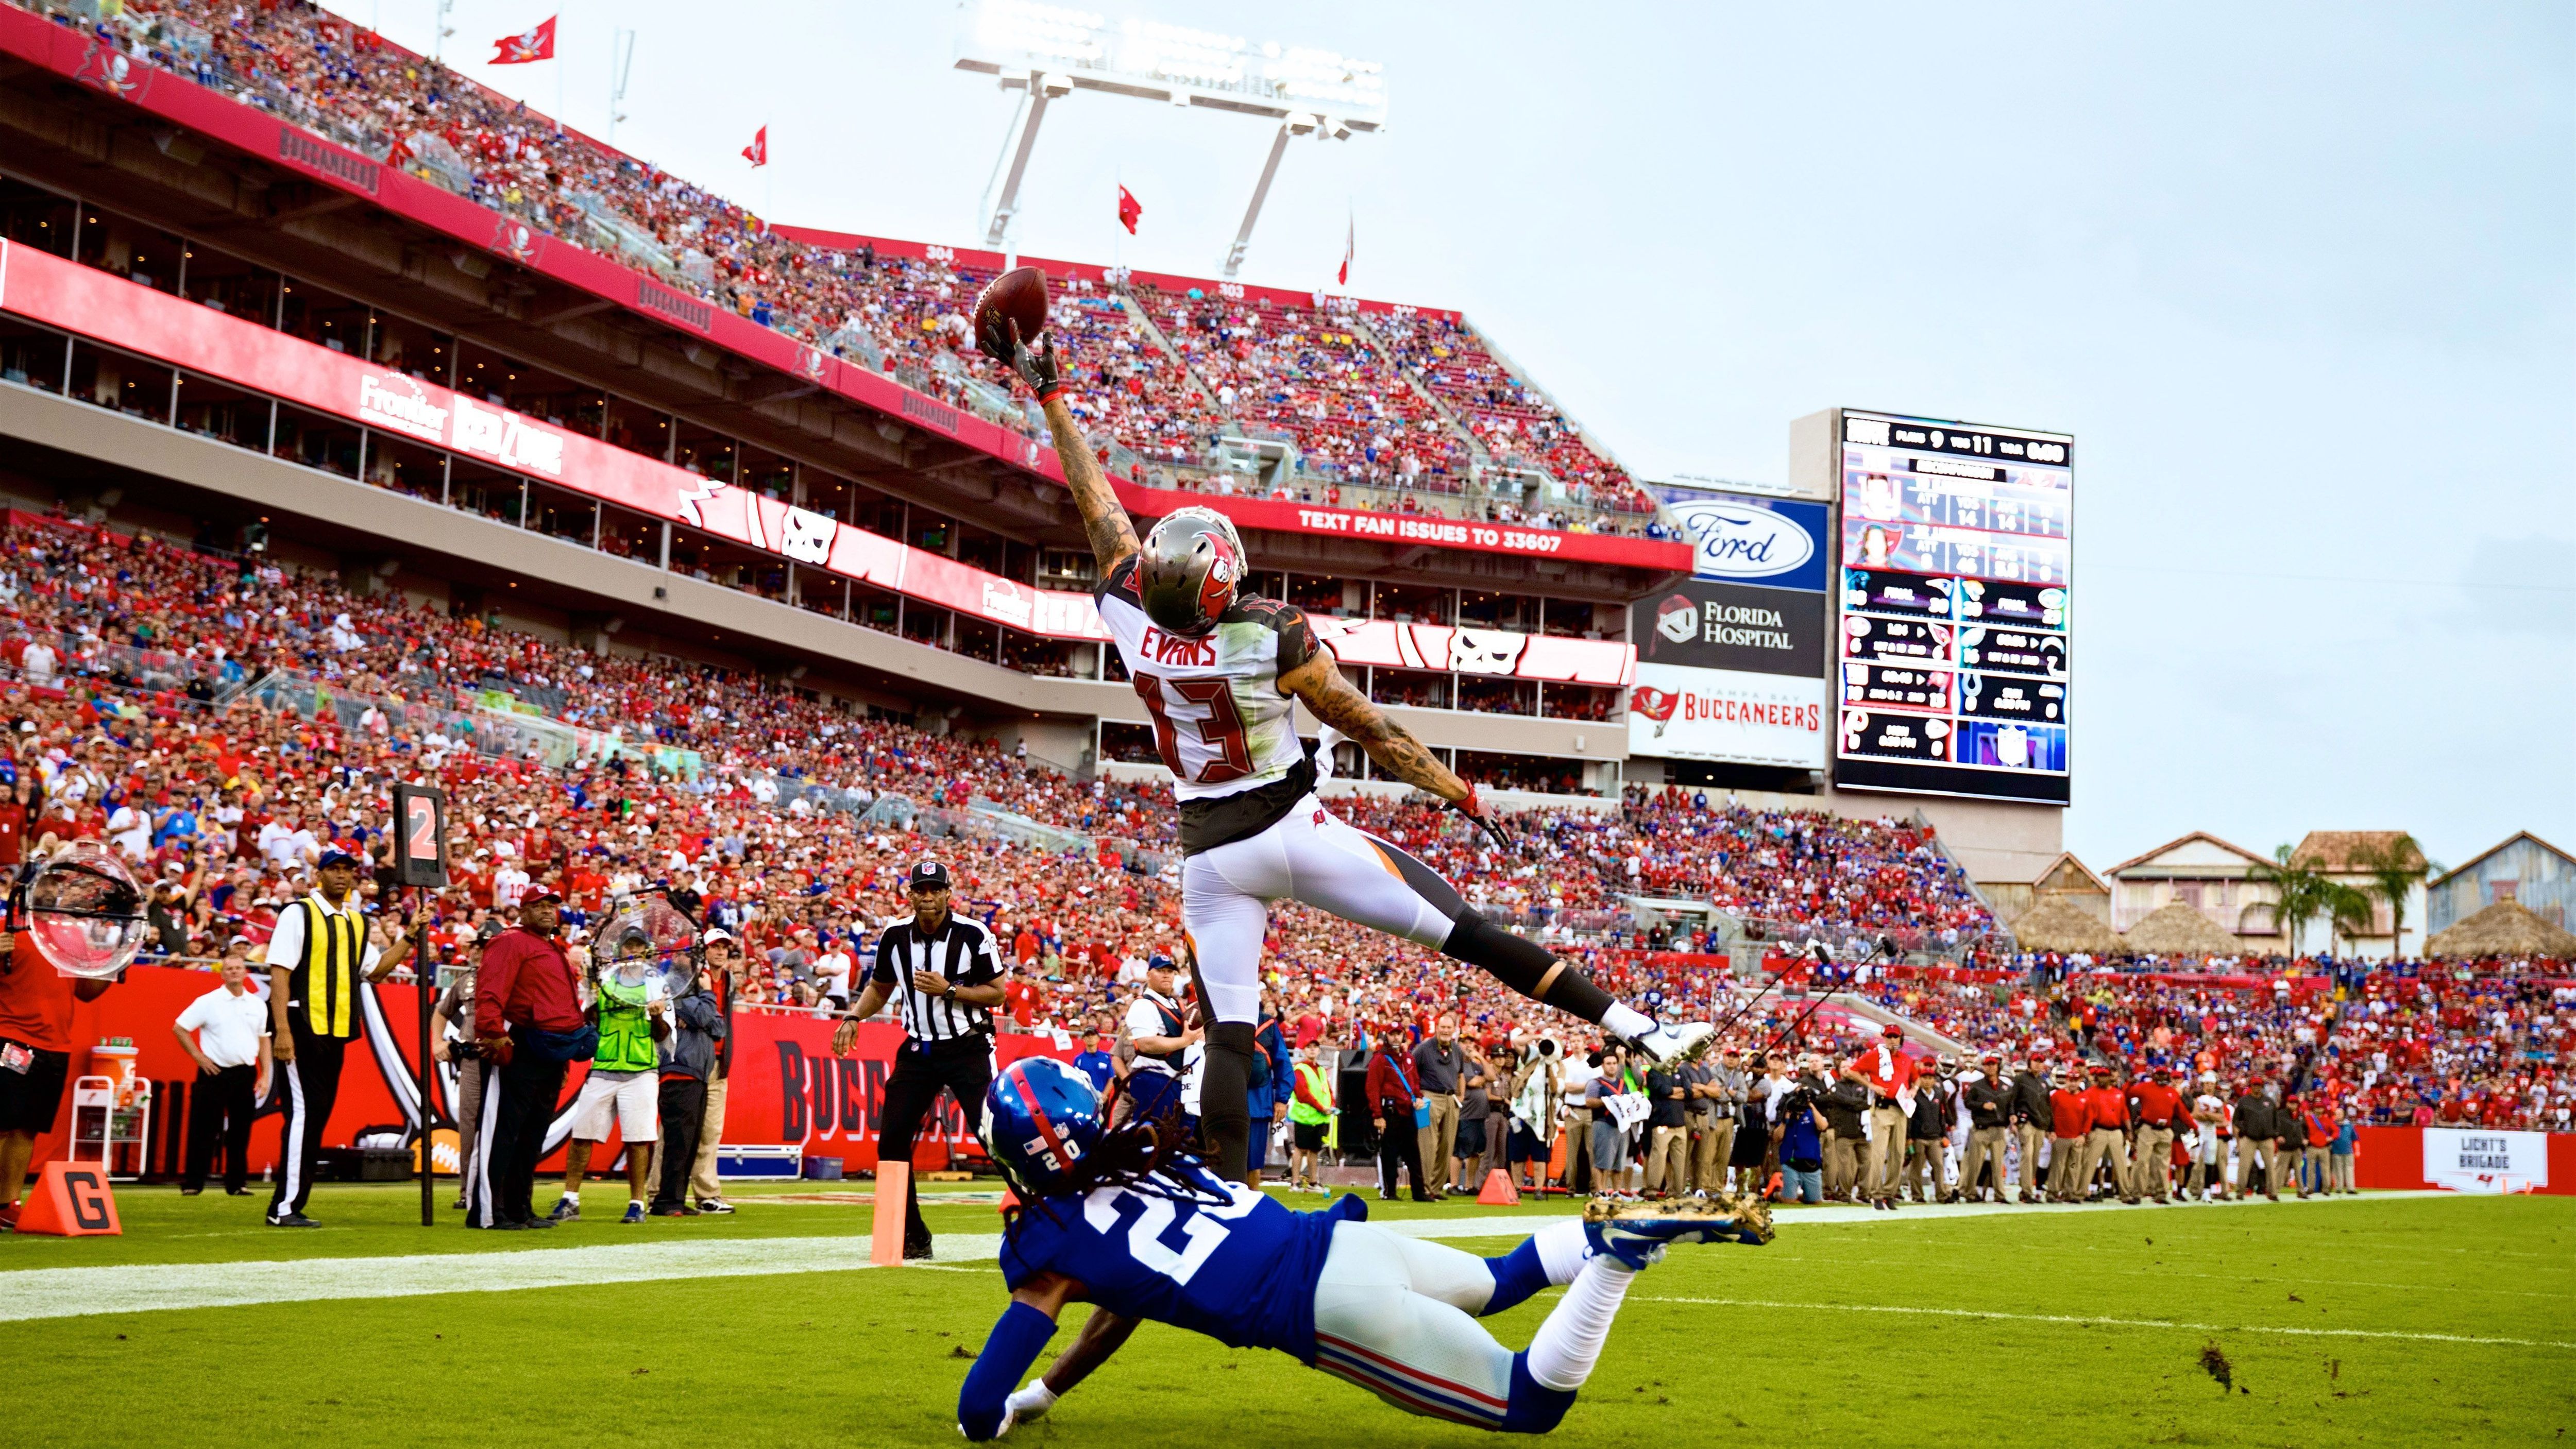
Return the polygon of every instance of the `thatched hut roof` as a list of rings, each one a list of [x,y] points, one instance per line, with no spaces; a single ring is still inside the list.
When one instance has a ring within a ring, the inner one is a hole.
[[[2009,924],[2014,938],[2021,950],[2065,954],[2082,952],[2098,955],[2118,953],[2124,949],[2121,937],[2101,919],[2057,896],[2046,897]]]
[[[2576,960],[2576,935],[2547,922],[2516,901],[2506,900],[2490,905],[2432,937],[2427,945],[2427,955],[2449,959],[2466,959],[2496,956],[2542,956]]]
[[[2126,935],[2131,951],[2157,955],[2234,955],[2243,951],[2243,943],[2194,908],[2175,901],[2139,920]]]

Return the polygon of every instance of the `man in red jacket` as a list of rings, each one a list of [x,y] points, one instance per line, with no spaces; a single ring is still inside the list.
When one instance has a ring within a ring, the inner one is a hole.
[[[2050,1199],[2063,1203],[2079,1201],[2084,1185],[2078,1171],[2091,1121],[2088,1094],[2082,1090],[2074,1066],[2058,1068],[2051,1096],[2051,1140],[2048,1187]]]
[[[2093,1085],[2085,1094],[2091,1119],[2076,1190],[2079,1198],[2088,1193],[2097,1169],[2107,1160],[2111,1167],[2111,1184],[2123,1202],[2135,1204],[2138,1200],[2128,1149],[2129,1110],[2127,1089],[2117,1080],[2117,1066],[2111,1063],[2096,1063],[2092,1068]]]
[[[1903,1028],[1892,1022],[1884,1026],[1880,1044],[1856,1056],[1848,1065],[1861,1076],[1870,1093],[1869,1138],[1862,1178],[1864,1192],[1878,1208],[1894,1211],[1898,1184],[1903,1172],[1909,1118],[1914,1104],[1916,1065],[1905,1053]]]
[[[521,899],[519,925],[496,935],[485,949],[478,971],[475,1007],[477,1037],[488,1059],[498,1066],[497,1090],[487,1090],[478,1146],[484,1157],[476,1195],[469,1203],[468,1227],[501,1229],[551,1228],[555,1224],[532,1213],[533,1178],[547,1127],[559,1105],[569,1062],[589,1055],[596,1042],[581,1042],[587,1022],[577,993],[577,974],[555,937],[561,896],[550,884]]]
[[[1395,1201],[1398,1167],[1409,1173],[1412,1196],[1418,1202],[1438,1201],[1441,1195],[1427,1187],[1416,1119],[1424,1100],[1416,1084],[1415,1071],[1405,1050],[1401,1028],[1388,1023],[1373,1033],[1374,1045],[1368,1062],[1366,1082],[1373,1124],[1378,1136],[1382,1200]]]
[[[2136,1150],[2133,1186],[2136,1196],[2151,1196],[2160,1204],[2169,1202],[2171,1191],[2173,1125],[2181,1109],[2181,1096],[2174,1086],[2147,1073],[2142,1066],[2137,1069],[2127,1093],[2136,1126]],[[2178,1074],[2183,1070],[2177,1066],[2171,1073]]]

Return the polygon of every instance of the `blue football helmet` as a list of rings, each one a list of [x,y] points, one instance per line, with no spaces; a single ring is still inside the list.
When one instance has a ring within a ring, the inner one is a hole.
[[[1085,1075],[1060,1060],[1036,1055],[1009,1064],[990,1084],[980,1136],[990,1156],[1014,1191],[1026,1201],[1068,1190],[1075,1167],[1100,1141],[1106,1125],[1099,1094]]]

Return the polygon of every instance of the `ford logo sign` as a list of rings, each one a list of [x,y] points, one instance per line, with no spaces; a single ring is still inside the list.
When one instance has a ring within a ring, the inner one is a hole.
[[[1794,519],[1764,508],[1720,501],[1697,501],[1668,505],[1695,546],[1694,572],[1699,577],[1756,578],[1788,573],[1808,561],[1816,548],[1811,534]]]

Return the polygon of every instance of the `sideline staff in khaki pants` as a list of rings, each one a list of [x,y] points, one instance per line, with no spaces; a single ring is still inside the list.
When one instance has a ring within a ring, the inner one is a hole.
[[[1984,1190],[1979,1184],[1979,1173],[1991,1163],[1996,1201],[2007,1198],[2005,1143],[2009,1129],[2005,1122],[2014,1100],[2002,1072],[2002,1057],[1990,1052],[1981,1059],[1979,1079],[1967,1085],[1962,1094],[1968,1108],[1970,1124],[1958,1188],[1959,1194],[1970,1201],[1980,1201]]]
[[[2039,1166],[2044,1142],[2048,1141],[2052,1126],[2051,1088],[2042,1059],[2035,1054],[2012,1076],[2012,1097],[2009,1118],[2020,1152],[2019,1201],[2029,1204],[2045,1200],[2045,1194]]]
[[[2117,1069],[2106,1062],[2092,1067],[2094,1084],[2086,1094],[2090,1119],[2076,1192],[2087,1193],[2098,1169],[2106,1161],[2110,1164],[2112,1187],[2124,1202],[2135,1203],[2137,1198],[2127,1143],[2128,1104],[2126,1090],[2113,1080]]]
[[[714,1069],[707,1082],[698,1149],[688,1187],[700,1212],[729,1213],[734,1209],[723,1200],[718,1165],[725,1122],[728,1076],[733,1035],[730,1029],[732,1001],[743,977],[744,963],[740,948],[729,932],[718,929],[708,931],[704,944],[710,985],[727,1017],[728,1031],[718,1050]]]
[[[1898,1099],[1910,1096],[1917,1076],[1914,1061],[1903,1052],[1904,1030],[1892,1021],[1883,1028],[1880,1043],[1857,1056],[1847,1067],[1860,1077],[1870,1093],[1869,1140],[1864,1159],[1864,1191],[1875,1203],[1893,1211],[1898,1187],[1904,1172],[1908,1129],[1907,1114]]]

